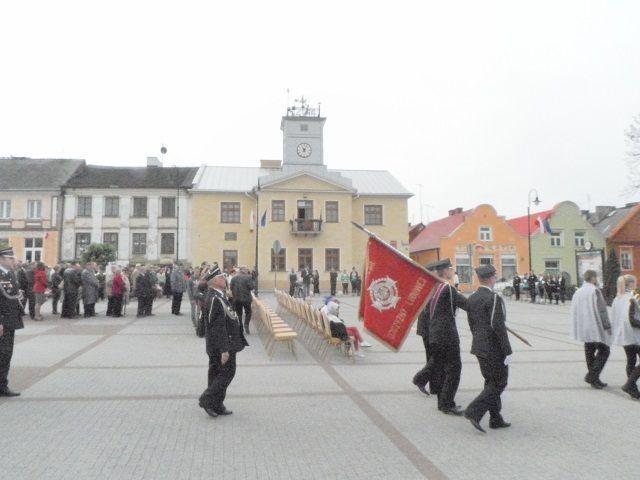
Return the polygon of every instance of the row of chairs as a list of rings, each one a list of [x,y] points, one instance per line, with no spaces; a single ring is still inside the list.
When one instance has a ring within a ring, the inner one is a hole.
[[[295,341],[298,335],[283,319],[270,308],[253,295],[252,309],[254,318],[258,318],[257,327],[258,333],[261,337],[268,356],[272,358],[275,352],[276,347],[281,344],[285,343],[293,356],[297,359],[297,355],[295,349]]]
[[[331,335],[330,322],[325,313],[309,304],[303,299],[290,296],[289,293],[281,290],[275,290],[275,294],[280,312],[285,311],[289,313],[293,318],[293,323],[294,329],[300,333],[301,338],[307,345],[318,353],[325,361],[329,361],[333,352],[337,350],[355,362],[354,342],[352,337],[348,340],[342,340]]]

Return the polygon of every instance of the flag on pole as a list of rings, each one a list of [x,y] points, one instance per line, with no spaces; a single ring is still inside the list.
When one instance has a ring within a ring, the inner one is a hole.
[[[267,210],[265,210],[261,218],[260,225],[262,228],[266,227],[267,223]]]
[[[361,293],[359,315],[364,321],[364,328],[393,351],[398,351],[401,347],[410,331],[413,323],[422,311],[437,285],[442,284],[437,277],[412,260],[371,233],[358,226],[370,235],[367,245],[363,286]]]
[[[255,228],[256,221],[255,216],[255,212],[252,210],[251,209],[249,221],[250,230],[253,231]]]
[[[547,233],[551,235],[553,233],[550,224],[548,220],[548,218],[542,219],[539,215],[536,222],[539,226],[543,234]]]

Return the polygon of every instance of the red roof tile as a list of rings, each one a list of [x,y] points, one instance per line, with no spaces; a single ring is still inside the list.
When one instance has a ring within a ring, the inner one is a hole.
[[[458,228],[464,221],[466,217],[472,213],[472,210],[468,210],[461,213],[449,216],[429,223],[425,227],[410,243],[410,252],[412,253],[439,248],[440,246],[440,239],[448,236]]]
[[[519,235],[527,236],[528,234],[527,222],[528,216],[525,216],[514,218],[507,221],[507,222]],[[531,234],[533,235],[539,232],[540,226],[537,221],[539,216],[543,220],[547,219],[553,212],[555,210],[551,209],[546,211],[531,213],[530,218],[530,226]]]

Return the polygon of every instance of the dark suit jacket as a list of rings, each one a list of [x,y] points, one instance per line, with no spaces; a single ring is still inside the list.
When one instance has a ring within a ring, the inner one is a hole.
[[[138,276],[136,280],[136,297],[146,297],[153,296],[154,293],[153,288],[153,281],[150,272],[141,272]]]
[[[468,320],[473,338],[472,343],[471,353],[479,357],[501,359],[512,353],[505,322],[505,307],[502,298],[488,288],[481,287],[468,298]]]
[[[455,321],[455,315],[457,308],[468,310],[468,300],[459,291],[450,285],[446,285],[442,291],[438,299],[432,298],[428,303],[425,309],[428,313],[429,317],[429,343],[443,345],[460,345],[460,340]]]
[[[230,288],[235,302],[248,303],[252,301],[252,292],[254,285],[253,277],[248,274],[239,273],[232,278],[230,284]]]
[[[63,277],[64,283],[64,291],[69,294],[73,295],[77,295],[79,289],[81,285],[81,274],[72,268],[67,268],[64,273]]]
[[[249,345],[244,336],[243,329],[231,304],[226,296],[214,289],[209,289],[204,311],[205,319],[206,350],[208,355],[217,355],[223,352],[239,352]]]
[[[13,330],[25,328],[22,320],[23,310],[17,299],[9,299],[0,291],[0,324],[7,330]],[[5,273],[0,270],[0,282],[7,295],[12,296],[18,295],[20,289],[16,276],[10,271]]]

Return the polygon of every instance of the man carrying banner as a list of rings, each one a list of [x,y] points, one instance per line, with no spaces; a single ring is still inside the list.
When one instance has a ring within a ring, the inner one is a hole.
[[[435,293],[428,303],[419,319],[418,330],[422,332],[428,354],[427,365],[414,376],[413,383],[426,394],[425,386],[429,381],[432,391],[436,391],[438,395],[438,409],[446,414],[463,415],[463,409],[455,404],[455,395],[459,385],[462,365],[460,354],[460,341],[455,321],[457,307],[467,311],[467,299],[448,283],[455,276],[451,261],[447,258],[426,266],[427,270],[436,272],[442,281],[436,288]]]
[[[482,375],[485,379],[484,390],[466,407],[465,416],[477,430],[485,433],[479,422],[488,410],[490,416],[489,426],[493,429],[505,428],[510,426],[501,415],[501,394],[507,386],[508,374],[508,365],[511,359],[512,352],[505,323],[506,313],[504,302],[493,290],[496,280],[496,269],[491,265],[482,265],[475,270],[480,283],[479,289],[468,298],[468,320],[473,339],[471,353],[477,357]]]

